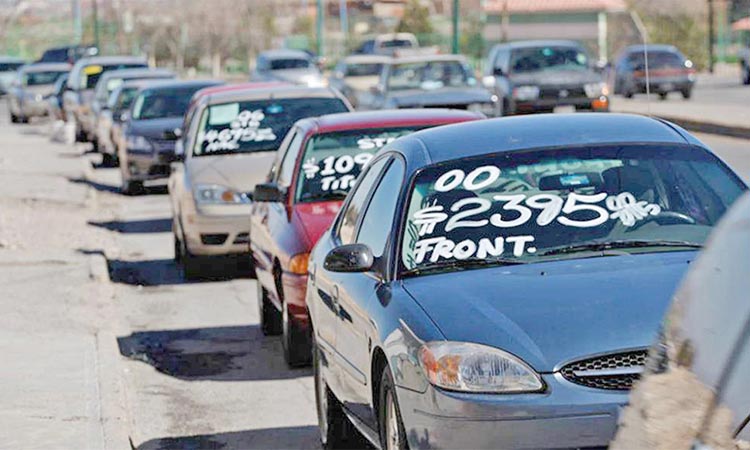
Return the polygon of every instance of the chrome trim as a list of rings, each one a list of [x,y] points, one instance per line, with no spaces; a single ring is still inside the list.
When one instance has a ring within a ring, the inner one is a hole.
[[[632,366],[628,367],[609,369],[593,370],[573,371],[573,374],[577,377],[604,377],[609,376],[632,375],[641,375],[644,371],[644,366]]]

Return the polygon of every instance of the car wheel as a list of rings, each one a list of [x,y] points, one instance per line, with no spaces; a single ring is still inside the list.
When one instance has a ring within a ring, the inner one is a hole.
[[[742,76],[742,84],[745,85],[750,85],[750,65],[743,65]]]
[[[663,101],[667,99],[668,95],[668,93],[666,92],[661,92],[657,95],[659,95],[659,99]]]
[[[328,387],[321,370],[321,351],[317,347],[313,337],[312,353],[316,404],[321,444],[324,449],[336,449],[355,448],[351,444],[355,437],[359,434],[343,411],[343,407]]]
[[[29,119],[27,117],[23,116],[18,116],[17,121],[18,119],[18,123],[26,124],[29,123]]]
[[[408,449],[408,444],[395,391],[393,379],[387,366],[383,371],[380,384],[380,396],[378,416],[381,446],[382,450],[404,450]]]
[[[260,282],[256,281],[259,310],[260,326],[262,333],[267,336],[274,335],[278,335],[282,333],[282,320],[281,315],[269,299],[267,291],[263,288]]]
[[[75,119],[73,119],[74,120],[75,138],[75,142],[81,143],[86,142],[86,136],[80,125],[79,121]]]
[[[632,99],[634,97],[634,93],[633,92],[629,90],[625,90],[622,94],[624,98],[628,99]]]
[[[10,117],[11,123],[18,123],[19,121],[18,117],[15,114],[11,113],[10,112]]]
[[[686,100],[691,98],[692,94],[692,89],[688,88],[686,88],[681,90],[682,97]]]
[[[197,256],[190,253],[184,239],[180,239],[180,265],[182,269],[183,278],[188,281],[196,280],[200,278],[201,272],[200,258]]]
[[[182,261],[182,247],[183,245],[177,234],[176,228],[173,223],[173,237],[174,259],[175,263],[180,264]]]
[[[290,367],[299,367],[309,365],[311,357],[311,348],[309,334],[299,326],[291,316],[288,307],[285,302],[282,308],[282,340],[283,352],[285,360]]]

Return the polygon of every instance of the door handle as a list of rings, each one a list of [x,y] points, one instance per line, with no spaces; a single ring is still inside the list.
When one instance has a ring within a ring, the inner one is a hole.
[[[339,312],[339,290],[337,285],[334,285],[332,291],[331,296],[333,305],[336,307],[338,313]]]

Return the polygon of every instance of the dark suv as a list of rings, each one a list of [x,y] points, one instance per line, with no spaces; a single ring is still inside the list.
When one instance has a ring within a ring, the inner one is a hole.
[[[608,89],[601,75],[580,43],[573,41],[520,41],[512,43],[499,44],[491,49],[485,69],[483,84],[497,95],[500,112],[504,115],[523,113],[552,112],[556,109],[609,111]]]

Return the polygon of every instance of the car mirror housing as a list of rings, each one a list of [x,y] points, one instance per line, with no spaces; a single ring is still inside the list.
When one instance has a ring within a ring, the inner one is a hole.
[[[283,203],[286,199],[286,192],[274,183],[264,183],[256,185],[253,194],[253,200],[257,202],[276,202]]]
[[[505,74],[502,68],[501,67],[497,67],[493,69],[493,74],[496,76],[505,76]]]
[[[355,243],[340,246],[335,248],[328,253],[324,262],[324,268],[329,271],[334,272],[365,272],[371,269],[374,264],[374,256],[368,245]]]
[[[130,119],[130,115],[129,112],[123,112],[120,116],[119,118],[122,123],[126,122]]]

